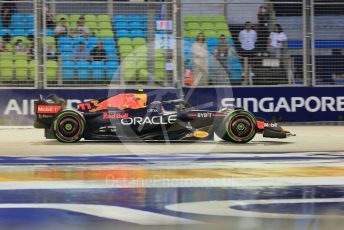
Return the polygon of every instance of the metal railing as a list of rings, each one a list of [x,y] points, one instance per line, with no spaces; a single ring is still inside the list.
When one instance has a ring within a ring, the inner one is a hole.
[[[5,87],[23,87],[28,88],[37,86],[37,80],[36,76],[37,68],[37,53],[35,28],[36,20],[34,8],[34,1],[1,1],[0,24],[0,86]]]
[[[289,20],[289,16],[279,15],[275,10],[281,4],[277,2],[256,3],[241,1],[217,1],[213,2],[207,1],[198,2],[192,1],[186,1],[181,4],[183,20],[184,54],[185,72],[193,77],[193,85],[305,85],[302,68],[303,62],[303,49],[302,44],[304,35],[303,30],[303,22],[298,20]],[[302,11],[303,3],[286,3],[289,8]],[[204,36],[205,40],[197,42],[197,36]],[[297,43],[301,42],[301,46],[292,46],[293,42]],[[198,80],[202,77],[206,80]],[[208,64],[208,68],[203,67]],[[187,84],[191,84],[188,80]]]
[[[137,85],[153,87],[172,86],[174,81],[174,69],[170,66],[174,57],[172,50],[174,37],[173,33],[172,12],[173,7],[172,3],[150,2],[134,3],[130,2],[96,1],[58,1],[53,3],[54,12],[48,12],[56,21],[55,29],[45,25],[45,39],[51,40],[55,39],[56,56],[49,57],[50,44],[46,43],[45,50],[45,64],[47,75],[46,87],[99,87]],[[58,69],[56,73],[49,78],[48,69],[53,63],[57,63]],[[59,30],[66,32],[57,34]]]
[[[314,34],[313,39],[314,57],[314,76],[313,85],[344,85],[344,55],[343,51],[344,47],[344,3],[340,1],[315,1],[312,6],[312,33]]]
[[[1,7],[8,11],[1,10],[0,87],[49,88],[74,87],[135,87],[139,86],[156,87],[173,87],[177,85],[212,86],[223,86],[288,85],[293,86],[344,85],[343,59],[344,37],[342,30],[344,22],[344,3],[305,0],[301,1],[275,0],[257,2],[247,1],[193,1],[187,0],[132,2],[101,1],[17,0],[13,1],[0,1]],[[205,38],[204,42],[196,42],[196,38],[202,32]],[[246,21],[250,21],[250,29],[244,29]],[[65,26],[68,32],[63,33]],[[255,41],[249,41],[253,36]]]

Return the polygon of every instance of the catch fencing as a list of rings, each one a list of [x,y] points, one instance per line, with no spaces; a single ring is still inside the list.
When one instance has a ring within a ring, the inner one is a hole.
[[[226,0],[204,1],[184,0],[162,1],[103,1],[17,0],[1,2],[0,88],[96,88],[113,87],[122,88],[148,87],[209,86],[219,87],[238,86],[301,86],[344,85],[344,59],[342,53],[344,46],[343,26],[344,22],[344,4],[337,1],[287,0],[258,0],[230,1]],[[197,42],[197,37],[205,40]]]

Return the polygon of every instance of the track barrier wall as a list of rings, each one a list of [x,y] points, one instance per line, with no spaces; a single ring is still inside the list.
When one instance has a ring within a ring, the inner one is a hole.
[[[344,116],[344,88],[340,87],[331,88],[325,87],[288,87],[266,88],[263,87],[259,88],[184,88],[184,94],[191,105],[204,109],[218,109],[221,107],[236,106],[245,108],[252,112],[256,115],[271,120],[286,122],[333,121],[342,121]],[[0,102],[0,125],[32,125],[34,117],[34,101],[38,99],[40,94],[45,97],[51,94],[55,94],[67,100],[69,106],[76,106],[76,104],[88,99],[96,99],[109,96],[109,91],[104,89],[68,89],[45,90],[27,89],[1,89],[0,92],[1,97]],[[175,89],[147,89],[146,91],[149,97],[149,102],[155,101],[168,100],[178,98],[179,92]],[[125,91],[122,89],[111,91],[111,95]]]

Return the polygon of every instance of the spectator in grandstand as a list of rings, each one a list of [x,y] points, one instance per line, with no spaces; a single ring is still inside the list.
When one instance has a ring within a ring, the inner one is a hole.
[[[241,47],[240,56],[246,58],[248,58],[249,66],[248,65],[249,71],[249,77],[252,77],[256,75],[252,72],[252,60],[256,52],[255,49],[255,44],[257,40],[257,35],[256,31],[252,29],[252,27],[251,22],[247,21],[244,26],[244,30],[242,30],[239,34],[239,42],[241,43]]]
[[[255,44],[257,40],[257,33],[252,28],[251,22],[247,21],[244,26],[244,30],[242,30],[239,34],[239,41],[241,44],[241,56],[246,57],[250,57],[254,56],[255,52]]]
[[[52,29],[56,27],[55,19],[53,14],[50,11],[49,7],[47,6],[45,7],[46,21],[46,26],[48,29]]]
[[[218,62],[219,62],[226,72],[228,71],[228,58],[232,56],[235,52],[233,48],[226,42],[226,38],[225,35],[221,35],[219,38],[220,42],[219,43],[216,47],[214,51],[214,55]]]
[[[58,54],[55,47],[52,46],[54,45],[48,45],[46,51],[46,58],[49,60],[57,60],[58,56]]]
[[[59,25],[57,25],[54,31],[57,38],[61,36],[68,36],[69,34],[69,30],[66,23],[66,19],[65,18],[61,18],[60,21]]]
[[[343,84],[344,82],[344,56],[342,53],[341,49],[332,49],[331,54],[330,56],[322,56],[321,59],[317,58],[317,60],[322,61],[320,62],[325,63],[317,68],[317,69],[321,71],[321,69],[325,69],[324,74],[318,74],[318,79],[322,81],[323,83],[328,84]],[[327,76],[327,73],[331,74],[329,75],[331,76]],[[331,63],[330,65],[327,63]]]
[[[206,43],[205,42],[205,37],[203,33],[199,33],[197,37],[196,42],[192,45],[191,50],[193,57],[192,71],[193,73],[194,85],[207,85],[208,83],[208,48]]]
[[[10,27],[11,23],[12,15],[16,12],[17,8],[16,3],[13,1],[9,0],[9,1],[3,3],[1,9],[2,24],[4,28]]]
[[[283,30],[283,29],[280,24],[276,24],[275,27],[274,31],[270,33],[269,40],[270,50],[271,56],[278,58],[280,58],[282,54],[283,49],[286,45],[287,41],[287,37]]]
[[[31,60],[34,59],[34,53],[35,45],[34,36],[32,35],[28,35],[27,38],[30,42],[30,44],[27,52]]]
[[[106,52],[104,48],[103,47],[103,42],[101,41],[99,41],[97,46],[92,49],[91,52],[91,60],[94,61],[105,61],[106,59]]]
[[[73,56],[74,61],[76,62],[80,60],[89,60],[89,54],[86,48],[84,43],[83,42],[79,42],[78,45],[77,49],[74,51]]]
[[[88,37],[90,33],[89,27],[85,26],[85,20],[83,16],[81,16],[78,21],[76,27],[73,32],[73,36],[76,37],[80,36],[81,37]]]
[[[26,46],[25,45],[21,39],[19,39],[15,42],[14,47],[15,52],[26,52],[27,50]]]
[[[268,39],[269,35],[269,26],[270,16],[268,11],[265,6],[260,6],[257,17],[258,17],[258,28],[257,39],[257,43],[256,45],[259,56],[263,54],[266,54],[267,50]]]
[[[12,51],[6,47],[10,44],[11,36],[9,34],[5,34],[2,38],[1,42],[0,43],[0,52],[7,52]]]

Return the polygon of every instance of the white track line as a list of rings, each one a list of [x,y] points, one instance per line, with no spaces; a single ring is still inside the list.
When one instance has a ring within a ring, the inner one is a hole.
[[[258,187],[274,187],[297,186],[320,186],[324,185],[329,186],[331,185],[344,187],[344,177],[287,177],[265,178],[213,178],[191,179],[181,177],[180,179],[167,179],[156,176],[155,179],[146,180],[142,179],[133,180],[125,179],[114,179],[110,176],[103,181],[76,181],[78,180],[70,181],[30,181],[0,182],[0,190],[24,190],[47,189],[97,189],[120,188],[176,188],[199,187],[227,187],[251,189],[255,189]]]
[[[195,202],[174,204],[166,206],[166,209],[173,211],[186,213],[206,215],[221,216],[232,216],[246,218],[260,218],[283,219],[301,219],[317,218],[334,219],[343,218],[342,214],[330,213],[326,213],[322,215],[314,214],[305,214],[301,213],[299,214],[277,213],[266,212],[246,210],[241,210],[234,207],[237,206],[259,205],[288,204],[305,204],[309,203],[313,204],[322,203],[344,203],[344,198],[311,198],[309,199],[281,199],[259,200],[236,200],[214,201]]]
[[[42,204],[34,203],[32,204],[0,204],[0,209],[12,209],[10,208],[21,209],[25,208],[32,209],[32,208],[39,209],[52,209],[68,211],[99,217],[103,218],[116,220],[143,225],[165,225],[196,224],[200,224],[201,222],[186,219],[178,217],[171,216],[150,212],[122,207],[114,206],[103,205],[83,204],[70,204],[48,203]]]

